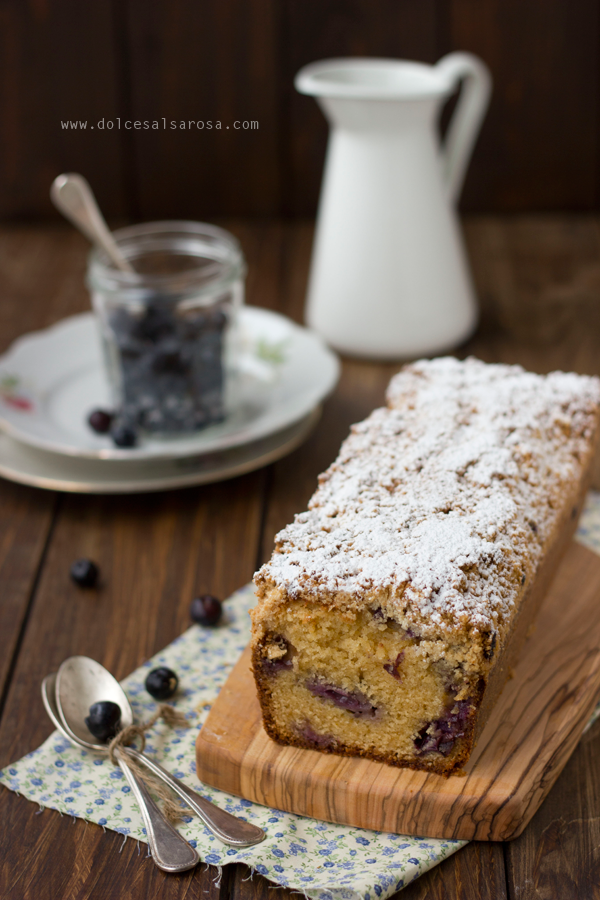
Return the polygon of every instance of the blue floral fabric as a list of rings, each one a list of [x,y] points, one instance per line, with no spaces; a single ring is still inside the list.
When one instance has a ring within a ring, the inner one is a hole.
[[[188,716],[190,729],[171,729],[160,721],[148,732],[146,751],[195,789],[219,805],[265,829],[268,838],[261,844],[241,850],[225,847],[194,817],[187,817],[178,827],[207,863],[220,866],[241,861],[275,883],[297,890],[316,900],[383,900],[464,846],[466,842],[381,833],[321,822],[255,804],[198,783],[195,774],[195,739],[215,699],[249,639],[250,625],[248,612],[255,602],[251,584],[236,592],[225,604],[224,624],[215,629],[191,628],[122,682],[132,704],[136,722],[149,719],[157,707],[143,687],[148,670],[163,664],[177,671],[181,681],[176,706]],[[0,772],[0,783],[39,804],[87,820],[137,840],[147,842],[143,822],[122,773],[108,761],[73,746],[55,731],[42,746]],[[578,533],[578,539],[600,554],[600,494],[591,494]],[[600,715],[597,709],[591,721]]]

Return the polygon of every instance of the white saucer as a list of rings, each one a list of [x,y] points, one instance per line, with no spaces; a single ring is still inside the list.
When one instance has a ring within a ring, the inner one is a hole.
[[[45,451],[25,445],[4,434],[0,434],[0,476],[19,483],[36,487],[67,492],[99,494],[134,493],[161,491],[226,480],[264,466],[290,453],[306,439],[320,418],[321,410],[320,406],[300,421],[277,433],[246,445],[189,458],[139,460],[135,466],[121,460],[99,460],[70,457]]]
[[[109,437],[95,434],[87,424],[87,415],[96,407],[110,407],[109,390],[102,359],[99,335],[94,314],[88,313],[68,318],[46,330],[27,335],[17,340],[0,360],[0,429],[24,444],[70,457],[131,461],[183,458],[242,446],[274,434],[306,417],[333,390],[339,375],[339,361],[316,334],[275,313],[254,307],[245,307],[239,312],[243,351],[240,358],[242,395],[236,411],[224,422],[193,434],[175,438],[146,437],[139,446],[129,449],[116,448]]]

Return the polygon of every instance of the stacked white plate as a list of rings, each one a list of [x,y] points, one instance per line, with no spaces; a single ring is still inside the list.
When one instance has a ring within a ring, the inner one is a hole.
[[[46,330],[29,334],[17,340],[0,360],[0,475],[13,481],[54,490],[90,493],[127,493],[163,490],[224,480],[256,469],[288,454],[306,438],[318,420],[323,399],[334,389],[339,375],[339,361],[317,335],[278,314],[254,307],[244,307],[240,314],[239,394],[236,410],[225,422],[184,437],[158,438],[148,436],[135,448],[117,449],[109,438],[93,433],[86,421],[94,408],[110,408],[109,389],[102,358],[99,334],[92,312],[71,317]]]

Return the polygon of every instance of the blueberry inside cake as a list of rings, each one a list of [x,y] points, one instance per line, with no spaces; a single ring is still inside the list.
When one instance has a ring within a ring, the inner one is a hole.
[[[339,754],[353,755],[448,775],[462,769],[519,652],[563,550],[575,529],[594,451],[600,399],[599,379],[559,372],[542,377],[511,366],[444,358],[407,365],[389,384],[386,406],[353,427],[335,462],[321,477],[308,509],[278,535],[272,559],[254,576],[259,604],[253,611],[253,666],[266,732],[277,742]]]

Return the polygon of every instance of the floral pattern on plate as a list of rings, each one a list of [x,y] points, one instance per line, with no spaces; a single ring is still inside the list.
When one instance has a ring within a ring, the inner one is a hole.
[[[21,381],[19,377],[11,374],[0,374],[0,399],[9,407],[20,412],[32,412],[34,409],[34,404],[32,396],[21,386]]]

